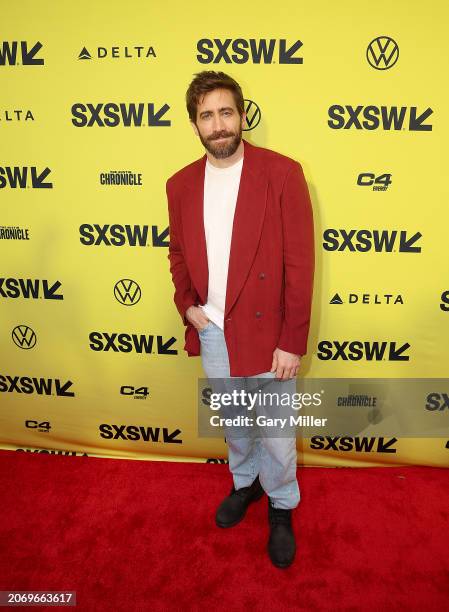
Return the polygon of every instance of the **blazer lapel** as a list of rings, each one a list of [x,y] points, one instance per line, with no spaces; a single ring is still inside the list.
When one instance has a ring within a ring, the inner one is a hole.
[[[244,158],[234,216],[229,259],[225,311],[226,318],[238,297],[247,277],[256,252],[263,224],[267,200],[268,180],[256,147],[244,139]],[[204,224],[204,184],[205,168],[207,156],[205,155],[194,163],[186,184],[186,191],[181,207],[182,224],[185,246],[185,256],[192,282],[200,297],[202,304],[206,303],[208,292],[208,278],[209,274]]]

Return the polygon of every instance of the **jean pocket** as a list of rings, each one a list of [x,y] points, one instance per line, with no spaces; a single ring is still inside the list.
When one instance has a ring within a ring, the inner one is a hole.
[[[206,325],[205,327],[200,330],[198,330],[199,335],[200,334],[207,330],[211,325],[212,323],[210,320]]]

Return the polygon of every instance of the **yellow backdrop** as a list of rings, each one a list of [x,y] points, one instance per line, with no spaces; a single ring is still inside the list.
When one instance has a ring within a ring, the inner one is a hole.
[[[197,382],[203,375],[199,358],[190,358],[183,352],[184,328],[175,307],[168,258],[168,216],[164,182],[175,171],[205,153],[189,123],[183,96],[193,75],[202,70],[223,70],[241,83],[251,124],[243,136],[257,145],[274,149],[302,162],[313,202],[316,237],[316,279],[308,355],[302,360],[301,378],[406,378],[445,379],[448,373],[449,315],[447,164],[448,109],[446,2],[430,1],[424,10],[418,1],[376,2],[372,9],[353,0],[336,3],[260,2],[256,5],[232,1],[222,4],[171,2],[25,2],[3,5],[0,50],[0,208],[1,214],[0,447],[31,452],[56,452],[139,459],[214,461],[226,458],[225,440],[197,436]],[[298,463],[309,465],[381,465],[396,464],[449,465],[448,437],[400,438],[392,442],[391,453],[313,447],[308,439],[298,440]],[[440,397],[440,411],[449,418],[448,387],[440,381],[428,387]],[[124,439],[110,434],[112,424],[145,428]],[[384,346],[385,355],[368,360],[369,346]],[[365,346],[357,358],[348,358],[352,341]],[[390,359],[396,349],[404,358]]]

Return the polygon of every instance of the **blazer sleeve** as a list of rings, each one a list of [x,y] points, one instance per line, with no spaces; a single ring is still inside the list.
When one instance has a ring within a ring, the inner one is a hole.
[[[284,317],[277,346],[283,350],[298,355],[306,355],[311,313],[315,261],[313,210],[307,185],[301,165],[296,161],[286,176],[281,196],[281,206],[283,237],[284,278]]]
[[[181,242],[179,238],[180,232],[179,218],[178,217],[175,197],[169,179],[166,183],[166,191],[168,203],[169,227],[169,250],[168,257],[170,264],[170,271],[172,276],[172,280],[175,288],[174,301],[183,321],[186,326],[190,324],[185,315],[186,310],[192,305],[196,305],[196,299],[191,289],[191,281],[186,263],[183,254]]]

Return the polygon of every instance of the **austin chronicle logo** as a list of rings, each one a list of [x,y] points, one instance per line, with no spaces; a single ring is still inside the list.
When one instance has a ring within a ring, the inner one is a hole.
[[[122,305],[129,306],[137,304],[141,298],[141,290],[139,285],[134,281],[130,279],[122,279],[116,283],[114,287],[114,295],[118,302],[120,302]]]
[[[37,341],[37,337],[34,331],[29,327],[25,325],[19,325],[14,328],[12,332],[12,338],[15,344],[20,348],[28,350],[34,347]]]
[[[391,38],[387,36],[381,36],[372,40],[367,47],[366,56],[369,63],[372,67],[378,70],[385,70],[394,66],[398,59],[399,55],[399,48],[396,42]]]
[[[256,103],[251,100],[245,99],[244,102],[245,102],[244,109],[246,113],[246,123],[247,127],[243,128],[243,131],[249,131],[255,128],[259,124],[261,117],[261,113],[260,109]]]

